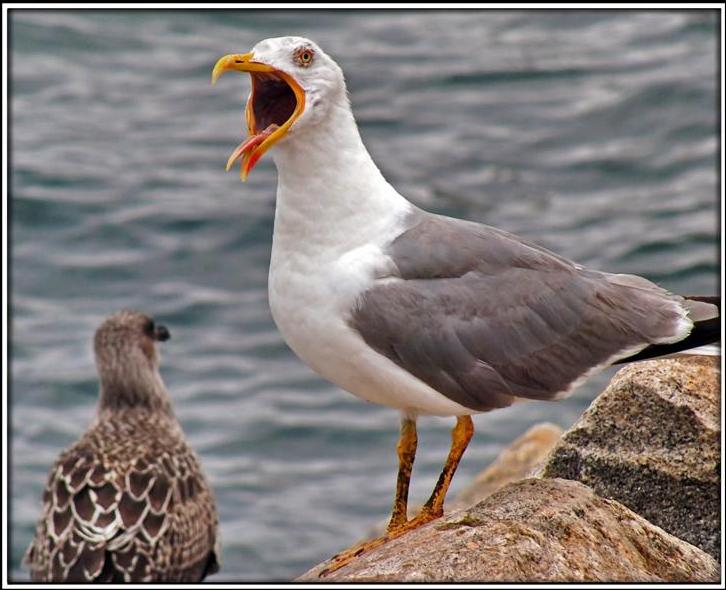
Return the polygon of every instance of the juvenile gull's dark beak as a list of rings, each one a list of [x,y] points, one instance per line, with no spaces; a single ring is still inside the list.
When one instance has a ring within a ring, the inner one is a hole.
[[[165,326],[161,325],[156,325],[154,332],[154,340],[162,342],[169,340],[171,336],[169,330]]]

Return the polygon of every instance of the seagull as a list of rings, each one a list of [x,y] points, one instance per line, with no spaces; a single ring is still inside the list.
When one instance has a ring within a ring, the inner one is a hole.
[[[122,311],[108,317],[96,331],[94,341],[95,357],[100,379],[100,397],[95,421],[79,440],[61,454],[50,471],[43,497],[43,507],[35,535],[24,557],[34,582],[197,582],[218,571],[220,558],[217,513],[212,492],[202,472],[198,458],[186,442],[181,427],[173,413],[171,400],[158,370],[159,360],[156,343],[169,340],[169,330],[137,311]]]
[[[342,68],[314,42],[297,36],[265,39],[247,53],[222,56],[213,68],[212,83],[227,71],[247,72],[252,80],[245,111],[248,137],[230,154],[227,170],[239,159],[242,180],[271,147],[278,174],[272,253],[269,272],[269,303],[276,326],[296,355],[327,380],[365,400],[400,410],[399,477],[390,521],[385,536],[338,555],[325,573],[340,568],[358,555],[441,516],[447,489],[474,431],[471,415],[508,406],[519,400],[560,400],[593,374],[614,363],[673,353],[719,340],[718,298],[687,298],[670,293],[642,277],[591,270],[501,229],[424,211],[407,200],[388,183],[365,148],[351,109]],[[408,489],[417,445],[416,419],[423,415],[456,417],[450,451],[432,494],[417,516],[407,520]]]

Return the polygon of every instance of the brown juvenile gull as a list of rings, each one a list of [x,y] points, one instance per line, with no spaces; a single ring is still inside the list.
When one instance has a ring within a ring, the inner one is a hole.
[[[249,53],[223,56],[213,68],[213,82],[225,71],[249,72],[253,86],[245,108],[249,137],[231,153],[228,168],[240,157],[243,179],[271,146],[278,172],[277,200],[269,281],[269,299],[273,317],[287,343],[300,358],[328,380],[366,400],[397,408],[402,412],[398,480],[392,515],[386,536],[339,555],[331,569],[337,569],[362,552],[442,515],[445,493],[474,430],[470,415],[508,406],[518,400],[560,400],[593,373],[619,361],[681,351],[719,339],[718,307],[706,301],[694,301],[672,294],[641,277],[600,272],[586,268],[512,234],[485,225],[428,213],[412,205],[386,181],[364,147],[349,103],[342,69],[312,41],[297,36],[263,40]],[[435,489],[419,515],[407,521],[408,486],[417,444],[416,419],[420,415],[456,416],[451,449]]]
[[[169,331],[144,314],[132,311],[123,311],[108,317],[96,332],[94,341],[95,359],[100,378],[100,398],[95,421],[79,440],[62,453],[51,470],[43,496],[42,516],[25,558],[33,581],[56,582],[197,582],[219,570],[218,521],[214,499],[197,457],[186,441],[180,425],[173,413],[170,397],[158,371],[159,359],[155,343],[169,339]]]

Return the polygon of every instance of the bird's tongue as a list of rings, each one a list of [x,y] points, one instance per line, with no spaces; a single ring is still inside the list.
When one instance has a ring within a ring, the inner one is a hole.
[[[259,159],[262,154],[254,155],[253,153],[255,149],[259,145],[276,130],[280,127],[274,123],[269,125],[266,129],[255,135],[250,136],[237,146],[230,156],[227,163],[226,169],[229,170],[234,163],[240,158],[243,157],[242,165],[248,173],[252,169]]]

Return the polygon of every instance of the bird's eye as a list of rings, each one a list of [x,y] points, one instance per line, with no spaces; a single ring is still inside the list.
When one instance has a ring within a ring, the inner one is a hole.
[[[145,334],[153,338],[154,337],[155,329],[155,324],[153,320],[149,319],[144,325],[143,329]]]
[[[308,67],[312,63],[314,55],[314,51],[308,47],[300,47],[295,52],[295,60],[297,64],[303,67]]]

